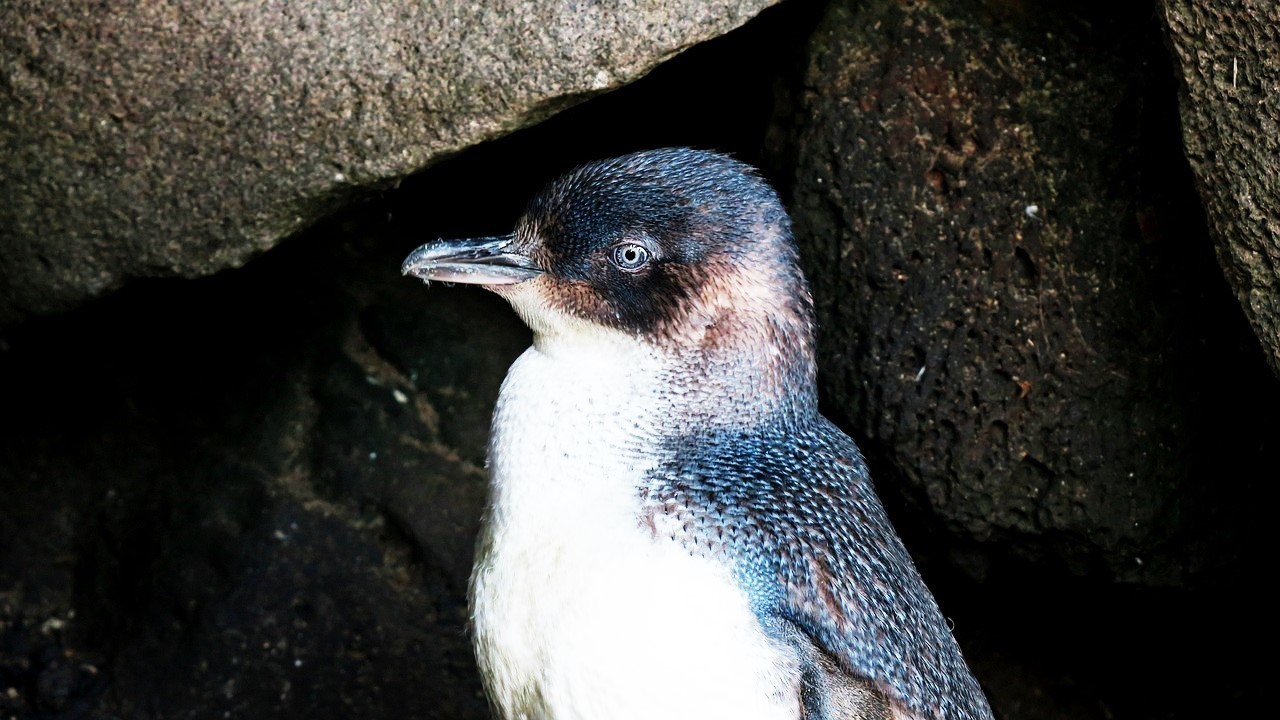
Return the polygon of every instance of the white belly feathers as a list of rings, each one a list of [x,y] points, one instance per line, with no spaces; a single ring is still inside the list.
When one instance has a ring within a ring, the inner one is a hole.
[[[795,660],[789,651],[766,638],[728,570],[711,560],[692,556],[672,542],[654,538],[639,522],[639,485],[653,465],[653,450],[641,438],[661,437],[662,418],[647,384],[660,381],[660,360],[634,342],[622,337],[607,357],[579,351],[550,354],[532,347],[512,366],[501,392],[490,449],[491,498],[472,579],[471,601],[478,660],[495,708],[506,718],[584,719],[676,718],[798,718]]]

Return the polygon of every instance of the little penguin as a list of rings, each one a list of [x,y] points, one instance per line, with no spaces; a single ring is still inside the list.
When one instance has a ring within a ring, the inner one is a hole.
[[[720,153],[673,147],[590,163],[554,181],[533,198],[511,235],[431,242],[411,252],[401,270],[422,280],[481,285],[506,299],[533,332],[533,345],[511,365],[497,400],[488,448],[489,496],[469,590],[474,649],[494,713],[506,720],[709,720],[973,720],[993,717],[987,701],[877,497],[858,447],[818,411],[814,308],[786,212],[774,190],[750,166]]]

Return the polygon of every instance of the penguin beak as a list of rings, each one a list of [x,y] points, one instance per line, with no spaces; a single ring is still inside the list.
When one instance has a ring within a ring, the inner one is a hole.
[[[514,251],[515,238],[513,234],[497,237],[457,240],[441,240],[423,245],[412,252],[402,264],[402,273],[428,281],[432,280],[481,285],[505,285],[518,283],[542,275],[545,271],[526,255]]]

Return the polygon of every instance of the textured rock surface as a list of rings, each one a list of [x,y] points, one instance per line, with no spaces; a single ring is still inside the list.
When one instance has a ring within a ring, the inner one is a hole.
[[[41,347],[14,336],[15,348],[0,357],[0,433],[0,705],[5,717],[84,718],[357,717],[487,718],[465,629],[465,590],[485,489],[482,461],[487,420],[506,366],[528,342],[527,332],[497,298],[474,292],[440,293],[424,302],[425,289],[399,278],[394,248],[360,261],[330,244],[324,260],[308,262],[300,252],[195,286],[155,285],[42,328],[62,339]]]
[[[1273,370],[1280,376],[1280,4],[1271,0],[1243,0],[1225,3],[1211,0],[1168,0],[1160,5],[1181,81],[1181,114],[1185,145],[1217,244],[1219,261],[1267,354]]]
[[[391,183],[449,153],[531,123],[594,93],[628,83],[677,51],[742,24],[771,0],[565,3],[561,2],[330,2],[169,4],[147,1],[103,8],[30,0],[12,0],[0,6],[0,202],[0,323],[70,307],[136,277],[208,274],[240,263],[364,191]]]
[[[1197,386],[1218,324],[1202,297],[1216,281],[1193,249],[1203,239],[1193,213],[1194,199],[1165,191],[1177,183],[1176,144],[1145,150],[1144,98],[1138,85],[1146,59],[1121,55],[1085,23],[1016,14],[993,18],[971,3],[904,3],[835,3],[817,32],[802,115],[795,189],[797,226],[819,302],[824,388],[857,437],[887,461],[918,505],[930,508],[956,536],[983,542],[999,539],[1039,562],[1064,563],[1076,573],[1173,584],[1220,561],[1197,543],[1217,541],[1215,509],[1240,501],[1215,483],[1223,474],[1246,483],[1259,450],[1244,438],[1265,438]],[[1248,448],[1239,474],[1228,451],[1211,464],[1193,458],[1198,444]]]

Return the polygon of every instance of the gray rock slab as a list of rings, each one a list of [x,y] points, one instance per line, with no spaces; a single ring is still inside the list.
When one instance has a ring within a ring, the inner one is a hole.
[[[92,7],[38,0],[12,0],[0,10],[0,324],[67,309],[139,277],[205,275],[243,262],[354,198],[423,168],[463,148],[537,122],[578,101],[633,80],[676,52],[743,24],[772,0],[549,2],[330,2],[132,3]]]

